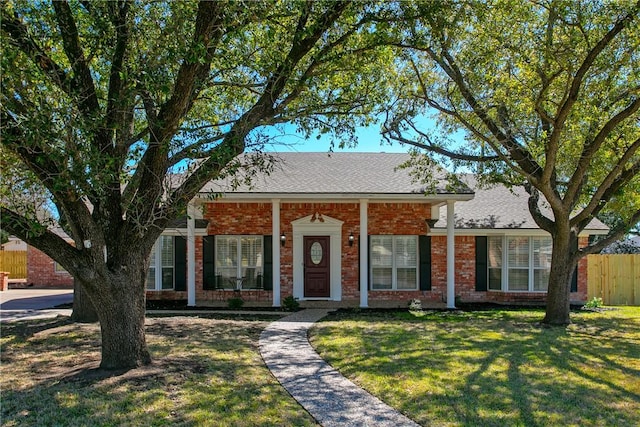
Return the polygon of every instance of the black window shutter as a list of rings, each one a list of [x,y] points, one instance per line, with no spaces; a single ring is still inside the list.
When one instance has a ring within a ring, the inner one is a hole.
[[[215,269],[215,235],[203,236],[203,290],[216,290]]]
[[[262,281],[263,289],[268,290],[273,290],[273,252],[272,248],[273,240],[273,236],[269,235],[265,235],[263,238],[263,246],[264,268]]]
[[[176,291],[186,291],[186,277],[187,269],[186,262],[187,256],[186,239],[181,236],[174,236],[174,283]]]
[[[488,287],[488,240],[487,236],[476,236],[475,240],[476,260],[476,276],[475,291],[487,291]]]
[[[419,245],[420,267],[420,290],[425,291],[431,290],[432,283],[431,282],[431,236],[421,235],[419,237]]]
[[[571,283],[570,292],[577,292],[578,290],[578,267],[576,266],[572,276]],[[578,246],[578,242],[577,238],[573,241],[574,248],[577,252]]]

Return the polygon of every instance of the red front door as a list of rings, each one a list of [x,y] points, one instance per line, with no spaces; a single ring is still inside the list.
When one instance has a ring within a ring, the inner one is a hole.
[[[329,248],[330,236],[304,236],[304,297],[330,297],[330,265]]]

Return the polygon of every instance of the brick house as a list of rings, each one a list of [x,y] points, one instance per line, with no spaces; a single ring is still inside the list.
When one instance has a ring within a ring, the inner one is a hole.
[[[27,248],[27,278],[26,283],[30,286],[41,287],[64,288],[73,288],[73,277],[63,268],[56,262],[44,253],[30,245]],[[52,231],[64,239],[70,242],[71,238],[60,228],[55,228]]]
[[[440,178],[435,190],[426,195],[423,187],[413,181],[408,170],[396,168],[410,157],[406,154],[370,153],[281,153],[279,167],[267,176],[258,176],[249,187],[234,188],[223,182],[210,182],[195,201],[191,216],[209,224],[205,230],[195,227],[192,262],[186,261],[183,254],[171,261],[171,244],[175,254],[189,253],[189,239],[164,237],[165,258],[176,265],[172,284],[171,264],[161,265],[167,274],[162,286],[154,262],[163,256],[158,248],[152,266],[153,283],[148,283],[148,299],[187,299],[189,305],[225,305],[228,298],[239,295],[249,305],[281,305],[284,297],[294,296],[304,305],[342,306],[406,306],[409,300],[418,298],[426,305],[454,307],[455,301],[511,303],[544,302],[551,252],[551,238],[537,226],[528,212],[526,193],[498,186],[488,189],[477,188],[472,177],[462,177],[466,185],[453,185]],[[574,277],[572,302],[585,302],[587,293],[586,260],[582,260]],[[579,245],[587,245],[589,234],[604,234],[608,228],[595,220],[579,239]],[[213,202],[208,195],[212,193],[223,195]]]
[[[304,305],[377,307],[382,306],[406,306],[410,299],[420,299],[425,306],[455,306],[456,300],[464,302],[528,303],[545,301],[552,242],[548,234],[537,227],[529,213],[525,192],[497,186],[490,189],[477,188],[472,177],[460,177],[466,185],[449,183],[442,177],[428,195],[422,186],[413,182],[408,170],[396,168],[410,158],[405,154],[369,153],[282,153],[277,167],[269,176],[257,176],[250,187],[233,187],[224,182],[210,182],[192,203],[189,218],[165,232],[154,248],[147,283],[147,299],[186,299],[189,305],[226,305],[229,297],[242,297],[246,305],[279,306],[287,296],[294,296]],[[582,260],[574,277],[571,296],[573,303],[585,302],[587,295],[586,260]],[[589,234],[604,234],[608,228],[595,220],[579,239],[578,245],[587,245]],[[219,199],[211,200],[210,193],[223,194]]]

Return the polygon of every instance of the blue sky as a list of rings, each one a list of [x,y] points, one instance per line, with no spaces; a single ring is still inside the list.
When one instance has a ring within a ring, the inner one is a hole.
[[[396,143],[390,144],[385,141],[380,134],[380,124],[374,124],[367,127],[361,127],[357,129],[356,134],[358,141],[357,146],[344,148],[334,147],[332,151],[339,152],[382,152],[403,153],[408,151],[409,147]],[[328,135],[323,135],[318,138],[314,136],[306,140],[303,135],[296,133],[292,125],[291,132],[277,138],[282,144],[271,144],[266,148],[271,151],[290,152],[322,152],[329,151],[331,144],[331,137]]]
[[[274,140],[281,142],[268,144],[265,148],[267,151],[292,152],[328,152],[331,147],[331,135],[322,135],[318,138],[314,135],[307,139],[301,134],[295,131],[295,125],[284,125],[284,134],[280,135],[278,131],[269,129],[263,130],[268,134],[273,135]],[[391,143],[387,142],[380,134],[381,123],[379,121],[366,127],[358,127],[356,133],[358,144],[353,147],[340,148],[334,145],[333,152],[372,152],[407,153],[411,147],[407,145],[403,145],[395,141]],[[435,121],[428,117],[420,117],[417,122],[421,130],[431,133],[435,136],[439,134]],[[449,136],[457,146],[465,144],[463,131],[459,131]]]

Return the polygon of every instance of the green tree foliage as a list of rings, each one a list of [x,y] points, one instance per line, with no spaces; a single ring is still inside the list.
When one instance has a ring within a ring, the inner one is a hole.
[[[503,0],[488,3],[473,1],[402,3],[409,24],[404,40],[397,45],[403,49],[402,66],[405,74],[394,114],[387,120],[385,134],[390,139],[413,145],[433,159],[445,160],[475,168],[483,181],[525,186],[529,194],[529,209],[537,224],[552,235],[554,247],[545,321],[552,324],[569,323],[570,276],[582,255],[596,252],[620,237],[640,219],[640,33],[638,25],[639,2],[566,2],[550,0],[536,2]],[[596,216],[614,211],[620,220],[605,239],[579,250],[576,245],[577,236]],[[435,112],[443,135],[460,130],[465,132],[468,143],[461,148],[446,137],[429,134],[416,123],[415,115]]]
[[[391,62],[392,56],[376,26],[385,21],[384,12],[376,3],[335,1],[175,1],[133,2],[45,1],[12,0],[1,3],[2,53],[2,149],[15,157],[18,167],[27,169],[46,192],[59,217],[64,218],[74,244],[68,244],[39,221],[3,198],[1,215],[3,227],[48,254],[68,270],[86,291],[97,310],[102,330],[102,368],[118,368],[149,363],[144,334],[145,281],[151,247],[170,220],[185,213],[187,204],[210,179],[230,176],[250,178],[257,168],[269,172],[273,162],[260,151],[273,127],[290,122],[304,132],[333,133],[349,140],[355,126],[366,123],[385,93],[385,69]]]

